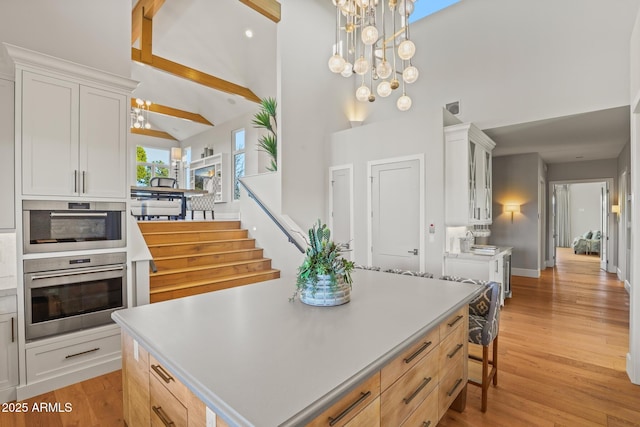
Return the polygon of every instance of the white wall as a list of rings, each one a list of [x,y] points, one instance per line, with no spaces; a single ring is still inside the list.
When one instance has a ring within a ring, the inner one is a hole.
[[[425,156],[425,224],[420,225],[423,231],[421,238],[426,249],[422,255],[426,271],[439,275],[442,271],[442,257],[444,246],[444,157],[443,112],[440,107],[427,114],[411,115],[406,118],[368,124],[332,134],[330,138],[329,166],[334,166],[352,163],[354,180],[354,262],[362,264],[367,264],[368,231],[367,226],[367,184],[368,180],[367,161],[419,154]],[[428,241],[426,232],[428,224],[433,224],[437,227],[433,243]],[[328,199],[328,188],[325,195]]]
[[[129,77],[131,65],[131,12],[132,4],[130,0],[112,0],[108,1],[90,0],[64,0],[64,2],[40,0],[21,0],[19,1],[2,1],[0,8],[0,42],[5,42],[119,75]]]
[[[575,237],[583,234],[587,231],[601,230],[601,217],[600,194],[601,190],[604,185],[603,183],[578,183],[574,184],[569,184],[570,212],[570,220],[571,236]]]

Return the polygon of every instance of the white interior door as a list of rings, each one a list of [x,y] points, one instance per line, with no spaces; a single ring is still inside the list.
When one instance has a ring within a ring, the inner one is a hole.
[[[421,208],[420,161],[415,159],[400,161],[394,161],[371,165],[371,264],[383,268],[396,268],[416,271],[420,269],[420,234]]]
[[[353,236],[353,191],[352,168],[350,165],[342,167],[334,167],[330,168],[330,196],[329,201],[330,213],[329,226],[332,233],[332,237],[335,242],[346,244],[348,250],[344,255],[345,259],[354,260],[353,251],[354,247]]]

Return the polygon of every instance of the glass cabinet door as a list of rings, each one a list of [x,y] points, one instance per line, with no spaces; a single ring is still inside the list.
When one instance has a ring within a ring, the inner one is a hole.
[[[490,152],[485,151],[484,154],[485,158],[484,167],[484,210],[485,208],[484,219],[492,220],[492,158]]]
[[[478,169],[477,166],[478,158],[477,153],[478,151],[477,144],[472,141],[469,141],[469,160],[468,164],[469,172],[468,170],[469,182],[469,218],[473,220],[479,220],[478,198],[477,173]]]

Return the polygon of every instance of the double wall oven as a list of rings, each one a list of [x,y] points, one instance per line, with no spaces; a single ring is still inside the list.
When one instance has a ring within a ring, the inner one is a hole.
[[[58,201],[24,200],[23,205],[23,246],[25,254],[39,254],[23,260],[25,299],[25,332],[27,341],[112,323],[111,312],[127,307],[125,203],[111,202]],[[73,251],[85,254],[70,256],[60,256],[63,251]],[[122,252],[114,252],[113,248],[122,248]],[[109,249],[107,253],[100,253],[99,249]]]

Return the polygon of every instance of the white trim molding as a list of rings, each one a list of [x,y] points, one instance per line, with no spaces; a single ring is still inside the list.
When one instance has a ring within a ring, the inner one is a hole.
[[[512,275],[515,276],[520,276],[534,278],[539,278],[540,276],[540,270],[531,269],[513,268],[512,269]]]

